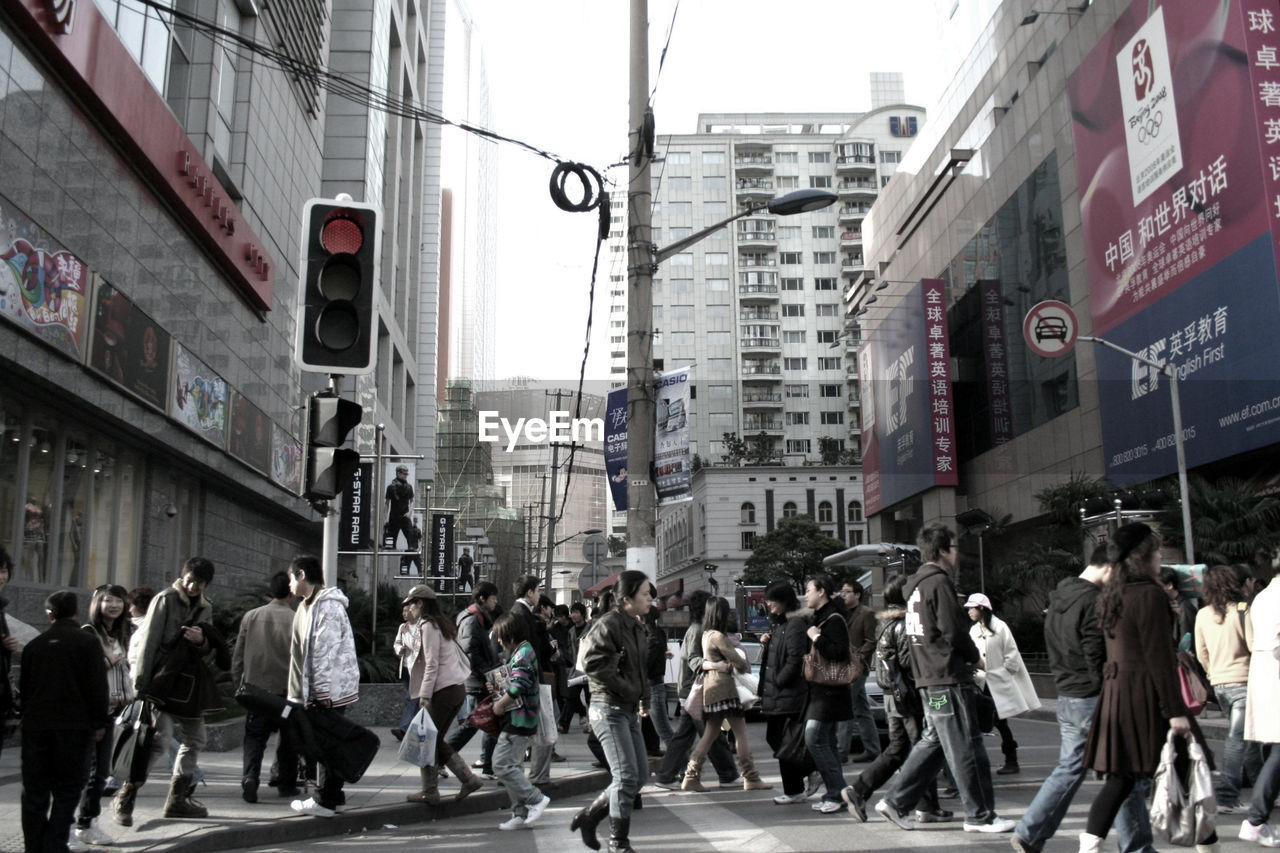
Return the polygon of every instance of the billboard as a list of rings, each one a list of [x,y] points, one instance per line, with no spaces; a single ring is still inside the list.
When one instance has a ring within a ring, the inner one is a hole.
[[[655,382],[655,413],[654,452],[655,482],[659,506],[691,500],[691,480],[692,470],[689,429],[690,393],[692,368],[688,367],[660,375]]]
[[[605,445],[604,449],[606,472],[610,492],[616,511],[626,512],[628,504],[627,439],[628,428],[627,419],[627,407],[628,389],[624,387],[609,391],[607,398],[605,425]]]
[[[203,438],[222,448],[225,441],[228,416],[229,389],[226,381],[183,346],[175,344],[173,381],[168,400],[170,416]]]
[[[864,444],[864,496],[867,514],[872,514],[930,488],[957,485],[957,471],[952,400],[949,334],[945,283],[940,279],[923,279],[894,306],[859,352]]]
[[[1280,213],[1280,62],[1276,57],[1277,9],[1265,0],[1153,5],[1143,0],[1134,0],[1071,76],[1068,82],[1094,334],[1160,363],[1170,363],[1179,375],[1188,466],[1200,465],[1280,440],[1280,401],[1275,384],[1280,345],[1273,332],[1280,320],[1273,217]],[[1097,356],[1104,453],[1109,479],[1118,484],[1141,482],[1176,471],[1170,400],[1164,376],[1122,355],[1098,347]]]
[[[89,366],[150,406],[163,410],[169,382],[171,337],[161,326],[139,309],[120,291],[99,277],[94,302],[94,324],[89,356]]]

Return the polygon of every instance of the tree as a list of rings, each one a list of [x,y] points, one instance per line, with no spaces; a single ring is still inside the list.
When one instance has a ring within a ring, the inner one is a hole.
[[[839,440],[830,436],[823,436],[818,438],[818,447],[821,460],[823,465],[834,465],[838,463],[842,454]]]
[[[702,469],[706,464],[699,453],[694,453],[692,457],[691,466],[691,471],[696,472]]]
[[[1280,502],[1273,496],[1259,497],[1246,481],[1228,477],[1212,482],[1193,474],[1188,481],[1196,562],[1209,565],[1241,562],[1250,563],[1257,548],[1272,545],[1280,536]],[[1180,507],[1175,504],[1161,514],[1160,521],[1163,534],[1171,546],[1184,547],[1184,540]]]
[[[845,549],[845,545],[839,540],[827,535],[812,518],[805,514],[782,519],[774,530],[757,540],[751,556],[747,559],[742,579],[743,583],[751,585],[766,585],[775,580],[788,580],[798,589],[802,589],[807,578],[824,572],[823,559],[829,555]]]
[[[736,432],[727,432],[722,435],[725,451],[720,458],[725,465],[732,467],[740,467],[744,458],[748,455],[749,450],[746,442],[739,438]]]
[[[775,447],[773,440],[765,431],[761,431],[758,435],[747,439],[748,451],[748,463],[754,465],[768,465],[776,463],[779,459],[779,455]]]
[[[616,557],[625,556],[628,545],[626,536],[616,535],[609,535],[607,540],[608,544],[608,551],[611,556]]]

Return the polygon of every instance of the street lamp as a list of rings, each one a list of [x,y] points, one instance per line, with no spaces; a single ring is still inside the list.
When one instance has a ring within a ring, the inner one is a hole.
[[[980,508],[973,508],[960,513],[956,517],[956,521],[971,533],[977,532],[979,551],[979,591],[985,593],[985,573],[984,569],[983,536],[995,520],[990,514]]]
[[[661,249],[656,248],[650,240],[651,196],[647,158],[638,156],[631,159],[645,161],[642,168],[633,168],[630,178],[631,191],[629,205],[633,225],[629,239],[629,288],[627,370],[628,378],[627,415],[628,451],[627,568],[643,571],[651,580],[656,579],[656,492],[649,478],[653,467],[655,425],[652,342],[653,332],[652,278],[661,262],[708,237],[736,220],[761,212],[779,216],[788,216],[826,208],[836,203],[837,195],[823,190],[807,189],[794,191],[763,204],[750,205],[741,211]],[[637,94],[633,77],[633,112]]]
[[[551,568],[555,548],[581,535],[594,535],[604,532],[598,528],[587,528],[553,542],[547,547],[546,576],[544,581],[549,587],[551,582]]]
[[[718,582],[715,576],[718,566],[717,564],[708,563],[703,566],[713,595],[718,595]]]

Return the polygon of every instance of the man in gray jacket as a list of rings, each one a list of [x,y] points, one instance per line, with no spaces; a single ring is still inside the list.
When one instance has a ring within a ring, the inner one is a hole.
[[[705,590],[697,590],[691,594],[686,602],[690,613],[691,621],[682,641],[679,657],[677,693],[681,704],[688,697],[697,673],[701,672],[703,659],[702,650],[702,622],[710,595]],[[702,720],[694,720],[687,714],[681,713],[672,738],[668,743],[664,759],[656,775],[656,784],[664,788],[679,789],[685,768],[693,748],[703,731]],[[740,779],[733,754],[718,736],[713,743],[708,756],[723,787],[734,786]]]
[[[270,603],[246,612],[242,618],[232,659],[232,678],[235,685],[247,684],[284,698],[288,688],[290,633],[294,615],[288,575],[281,570],[269,579]],[[282,718],[250,712],[246,716],[243,748],[242,797],[247,803],[256,803],[262,761],[270,734],[281,730]],[[291,796],[297,793],[297,753],[281,732],[276,755],[278,773],[274,782],[281,796]]]

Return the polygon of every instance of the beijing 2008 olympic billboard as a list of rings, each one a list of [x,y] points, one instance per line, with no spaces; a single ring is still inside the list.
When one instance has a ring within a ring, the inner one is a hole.
[[[1276,224],[1280,209],[1280,6],[1265,0],[1159,3],[1134,0],[1070,76],[1069,86],[1094,334],[1177,370],[1189,466],[1195,466],[1280,441],[1280,289],[1277,283]],[[1174,472],[1176,464],[1168,382],[1159,372],[1105,348],[1096,347],[1104,454],[1109,478],[1116,483],[1140,482]]]

